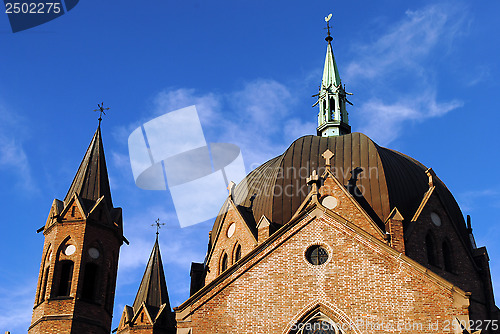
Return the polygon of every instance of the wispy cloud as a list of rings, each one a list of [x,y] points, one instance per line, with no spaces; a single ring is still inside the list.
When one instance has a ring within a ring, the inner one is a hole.
[[[460,193],[459,193],[457,197],[461,207],[462,211],[467,212],[472,212],[475,208],[480,207],[484,210],[485,206],[498,207],[500,199],[500,192],[495,188],[488,188],[490,189],[472,190]]]
[[[440,102],[437,95],[437,86],[434,76],[434,69],[429,61],[447,53],[456,37],[462,33],[467,19],[460,5],[452,7],[444,4],[435,4],[416,11],[407,11],[403,19],[386,29],[372,42],[356,45],[354,53],[358,56],[347,67],[345,77],[351,86],[360,85],[364,87],[363,92],[367,99],[359,106],[361,129],[379,143],[385,145],[396,139],[407,121],[420,122],[433,117],[440,117],[464,104],[456,100]],[[395,96],[404,96],[395,101]]]
[[[426,92],[422,92],[417,98],[404,98],[395,103],[385,102],[379,98],[374,98],[362,104],[357,111],[365,121],[360,130],[367,134],[380,144],[385,145],[396,139],[401,133],[408,121],[421,122],[427,119],[444,115],[450,111],[462,106],[463,102],[456,100],[445,102],[436,102],[435,91],[430,90]]]
[[[22,284],[10,284],[8,289],[0,288],[0,331],[9,331],[13,333],[17,333],[26,332],[31,318],[35,294],[34,288],[36,287],[36,278],[31,280],[23,282]]]
[[[4,107],[0,105],[0,170],[15,175],[17,185],[30,192],[35,191],[36,187],[33,181],[32,174],[30,168],[28,157],[24,148],[23,143],[24,140],[28,135],[24,124],[26,124],[21,117],[9,111]]]
[[[314,125],[304,124],[298,119],[290,116],[294,103],[293,93],[285,85],[274,80],[264,79],[257,79],[247,83],[239,89],[221,94],[210,93],[202,94],[192,89],[184,88],[172,90],[166,90],[158,94],[156,98],[156,107],[154,114],[164,113],[195,104],[208,142],[226,142],[236,144],[242,149],[244,160],[248,166],[255,166],[278,154],[294,139],[294,135],[307,133],[305,128],[310,126],[309,133],[313,133]]]

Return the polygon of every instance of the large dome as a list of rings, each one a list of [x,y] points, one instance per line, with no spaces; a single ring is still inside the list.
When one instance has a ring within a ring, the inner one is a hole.
[[[249,173],[235,189],[233,198],[250,227],[255,231],[256,224],[264,214],[272,223],[281,225],[288,222],[308,194],[306,179],[314,169],[320,174],[325,167],[325,160],[321,155],[327,148],[335,154],[331,161],[332,169],[341,183],[347,186],[352,170],[359,166],[364,170],[358,177],[357,186],[363,196],[356,196],[357,200],[377,224],[383,228],[383,223],[395,206],[405,218],[403,226],[407,227],[421,202],[425,192],[429,189],[428,178],[425,172],[428,168],[414,159],[396,151],[379,146],[363,133],[352,133],[341,136],[324,137],[318,136],[305,136],[295,140],[283,154],[268,161]],[[460,235],[467,238],[467,232],[464,219],[458,204],[443,182],[436,177],[435,184],[442,202]],[[213,227],[215,232],[222,218],[220,214]]]

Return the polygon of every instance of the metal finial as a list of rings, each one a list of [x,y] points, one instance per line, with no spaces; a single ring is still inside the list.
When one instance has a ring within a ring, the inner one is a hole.
[[[93,110],[95,111],[99,111],[100,113],[98,120],[99,122],[99,126],[102,120],[102,116],[103,114],[106,115],[105,111],[111,109],[108,107],[109,108],[104,108],[103,106],[103,102],[100,104],[98,104],[98,109]]]
[[[158,218],[155,222],[155,224],[151,224],[151,226],[156,226],[157,229],[156,234],[158,238],[159,233],[159,229],[160,229],[162,225],[167,225],[164,223],[160,223],[160,219]]]
[[[331,20],[332,16],[331,12],[326,18],[325,16],[325,22],[327,23],[327,27],[324,29],[327,29],[328,35],[328,36],[324,39],[330,43],[333,39],[330,34],[330,30],[329,21]]]

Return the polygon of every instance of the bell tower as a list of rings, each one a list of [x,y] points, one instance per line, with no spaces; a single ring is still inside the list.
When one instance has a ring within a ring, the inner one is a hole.
[[[46,223],[38,232],[42,232],[45,237],[31,325],[28,330],[28,334],[65,333],[84,334],[95,333],[110,334],[120,245],[126,240],[123,235],[121,208],[114,208],[112,201],[101,135],[100,120],[99,125],[86,152],[74,179],[63,201],[54,199]]]
[[[342,85],[336,62],[334,57],[332,43],[333,39],[330,34],[330,28],[329,24],[332,14],[325,18],[327,24],[328,35],[325,39],[327,42],[327,49],[322,80],[319,93],[317,94],[318,100],[313,106],[319,105],[317,135],[325,137],[349,134],[351,130],[348,119],[348,114],[346,108],[346,103],[351,104],[351,102],[347,100],[346,95],[353,95],[350,93],[346,93],[345,89]]]

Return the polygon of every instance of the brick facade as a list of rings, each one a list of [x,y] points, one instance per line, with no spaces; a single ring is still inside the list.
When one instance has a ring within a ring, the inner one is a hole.
[[[464,291],[429,272],[425,268],[371,236],[346,220],[317,208],[303,215],[299,221],[289,223],[245,258],[239,266],[234,266],[183,304],[177,310],[177,328],[192,328],[192,333],[288,333],[296,322],[307,312],[319,306],[327,312],[337,315],[335,321],[348,324],[364,321],[366,326],[374,327],[378,324],[423,325],[423,329],[400,330],[399,333],[454,333],[444,329],[448,321],[452,321],[454,317],[465,320],[468,316],[468,298]],[[305,255],[308,248],[316,243],[328,249],[329,259],[324,265],[315,266],[307,262]],[[347,332],[387,333],[386,328],[369,330],[360,325]],[[438,330],[429,327],[438,319],[444,321]]]
[[[93,213],[88,215],[83,212],[82,205],[76,195],[60,215],[54,215],[54,205],[44,230],[45,240],[34,309],[29,333],[110,333],[118,260],[119,248],[122,242],[121,230],[115,226],[115,222],[121,223],[121,214],[113,221],[104,203],[97,205]],[[69,295],[62,296],[60,290],[62,265],[66,261],[70,261],[73,265]],[[96,273],[95,282],[91,296],[84,296],[84,285],[85,269],[90,262],[98,268]],[[69,245],[75,246],[74,254],[68,255],[64,254],[64,249]],[[98,259],[93,259],[88,252],[91,247],[99,251]],[[95,220],[100,217],[101,221]]]
[[[457,321],[496,319],[496,314],[487,311],[495,309],[492,292],[489,296],[483,279],[477,271],[478,265],[456,234],[436,193],[426,198],[417,221],[404,232],[404,218],[395,207],[387,218],[384,232],[357,203],[355,199],[330,172],[326,170],[323,183],[316,195],[311,192],[292,220],[273,233],[269,233],[269,222],[264,216],[253,233],[236,210],[229,210],[218,229],[208,262],[208,271],[204,286],[176,310],[178,333],[295,333],[296,325],[313,313],[324,314],[339,325],[343,325],[346,333],[462,333]],[[244,257],[236,264],[230,260],[226,271],[219,271],[222,254],[230,254],[236,241],[245,247]],[[305,260],[310,246],[321,245],[328,252],[328,260],[323,265],[314,265]],[[436,265],[429,265],[426,253],[425,234],[431,229],[436,242]],[[441,246],[442,239],[448,241],[454,270],[446,273]],[[439,213],[442,222],[438,230],[429,218],[431,212]],[[334,205],[328,208],[320,204],[329,196],[334,197]],[[237,223],[234,234],[228,238],[227,231],[233,222]],[[494,333],[486,329],[481,333]],[[475,257],[486,258],[478,253]]]

